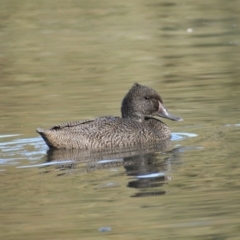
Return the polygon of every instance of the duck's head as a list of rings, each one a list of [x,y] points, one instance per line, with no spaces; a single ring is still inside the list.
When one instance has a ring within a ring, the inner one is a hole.
[[[175,121],[183,121],[183,119],[179,117],[175,116],[167,111],[160,96],[156,91],[151,88],[135,83],[123,99],[121,109],[122,117],[125,118],[131,118],[138,121],[143,121],[146,117],[153,116],[157,116],[169,119]]]

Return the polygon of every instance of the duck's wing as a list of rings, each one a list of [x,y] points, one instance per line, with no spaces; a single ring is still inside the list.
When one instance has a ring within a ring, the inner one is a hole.
[[[118,117],[100,117],[98,118],[89,120],[63,123],[53,126],[50,130],[45,130],[41,128],[37,128],[36,132],[37,131],[42,137],[46,143],[50,148],[56,148],[61,149],[59,148],[70,149],[76,148],[83,149],[95,149],[103,147],[104,148],[111,146],[112,132],[119,123],[121,119]]]
[[[104,117],[100,117],[93,119],[86,120],[80,121],[75,121],[63,123],[56,125],[49,129],[49,130],[53,130],[57,131],[64,130],[71,131],[69,130],[77,131],[81,129],[84,129],[86,132],[89,127],[91,131],[94,131],[95,128],[96,130],[103,129],[108,129],[109,127],[113,127],[117,119],[119,120],[121,118],[117,117],[111,116],[106,116]]]
[[[91,123],[95,121],[97,119],[88,119],[90,120],[79,121],[75,121],[63,123],[56,125],[49,129],[52,130],[56,130],[73,129],[77,127],[81,127],[82,125]]]

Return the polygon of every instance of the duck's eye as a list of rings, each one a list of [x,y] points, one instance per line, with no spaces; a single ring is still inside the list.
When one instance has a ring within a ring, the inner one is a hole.
[[[150,97],[148,96],[143,97],[146,99],[144,100],[150,100]]]

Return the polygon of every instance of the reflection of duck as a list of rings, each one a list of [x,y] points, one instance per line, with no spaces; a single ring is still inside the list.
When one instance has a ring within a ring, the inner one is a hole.
[[[122,111],[122,118],[110,116],[106,117],[101,117],[91,120],[73,122],[63,123],[55,126],[48,130],[38,128],[37,131],[42,137],[46,143],[50,148],[67,149],[77,148],[80,149],[102,149],[132,147],[140,144],[144,144],[156,142],[170,138],[170,130],[165,123],[153,117],[154,116],[158,116],[170,119],[176,121],[181,121],[182,119],[169,113],[164,106],[161,98],[156,91],[148,87],[135,83],[124,98],[122,102],[121,113]]]
[[[94,180],[97,181],[96,186],[100,188],[119,186],[115,183],[114,176],[118,176],[120,172],[116,169],[125,169],[125,173],[129,178],[127,185],[129,187],[139,189],[133,196],[134,197],[157,195],[165,194],[165,191],[161,187],[168,179],[169,181],[168,172],[172,168],[172,164],[179,162],[181,155],[181,149],[175,149],[168,151],[171,147],[171,140],[166,140],[157,145],[146,148],[125,149],[121,152],[113,150],[94,151],[75,149],[49,149],[47,152],[47,161],[53,163],[53,166],[57,166],[58,171],[57,175],[62,176],[80,174],[80,175],[92,172],[96,172],[98,177]],[[99,180],[99,176],[104,176],[103,183],[110,177],[106,184],[101,183],[101,177]],[[99,174],[99,171],[105,171],[111,169],[110,171],[104,172],[110,174]],[[46,173],[52,170],[45,170]]]
[[[172,148],[172,142],[168,139],[155,145],[151,145],[146,148],[142,146],[138,146],[133,148],[126,148],[121,151],[114,149],[105,150],[101,151],[95,150],[68,149],[49,149],[47,152],[47,162],[63,162],[63,166],[65,162],[71,161],[75,165],[83,164],[87,164],[86,168],[89,166],[97,165],[101,165],[107,167],[105,168],[116,166],[120,166],[132,164],[129,160],[138,159],[140,155],[144,155],[149,154],[156,152],[160,153],[168,151]],[[125,163],[123,165],[123,159],[126,159]],[[66,164],[69,165],[69,163]]]
[[[142,161],[142,155],[147,156],[147,155],[151,156],[151,154],[155,152],[159,153],[160,156],[162,152],[169,151],[172,147],[171,141],[169,140],[162,141],[156,145],[152,145],[147,148],[140,146],[132,148],[126,148],[122,151],[112,149],[100,151],[95,150],[67,149],[49,149],[47,152],[47,162],[52,162],[55,166],[54,162],[57,162],[61,169],[72,169],[72,173],[84,173],[94,171],[101,169],[106,169],[114,167],[126,166],[135,165],[138,161]],[[139,173],[139,168],[135,170]],[[65,174],[65,172],[62,173]]]

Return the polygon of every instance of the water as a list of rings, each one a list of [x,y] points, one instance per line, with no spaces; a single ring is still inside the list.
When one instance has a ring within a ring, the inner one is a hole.
[[[0,194],[1,201],[0,222],[0,239],[232,239],[239,239],[240,216],[238,212],[240,199],[239,188],[240,165],[239,160],[240,107],[239,60],[239,1],[168,2],[159,0],[142,1],[66,1],[58,4],[47,1],[1,1],[0,44],[1,48],[0,59]],[[107,115],[119,115],[120,104],[124,95],[135,81],[154,88],[160,93],[166,106],[172,113],[185,119],[178,123],[165,120],[173,132],[171,149],[152,149],[148,151],[127,151],[123,153],[104,153],[100,155],[78,152],[49,152],[47,146],[34,130],[38,127],[47,128],[62,122],[87,119]]]

